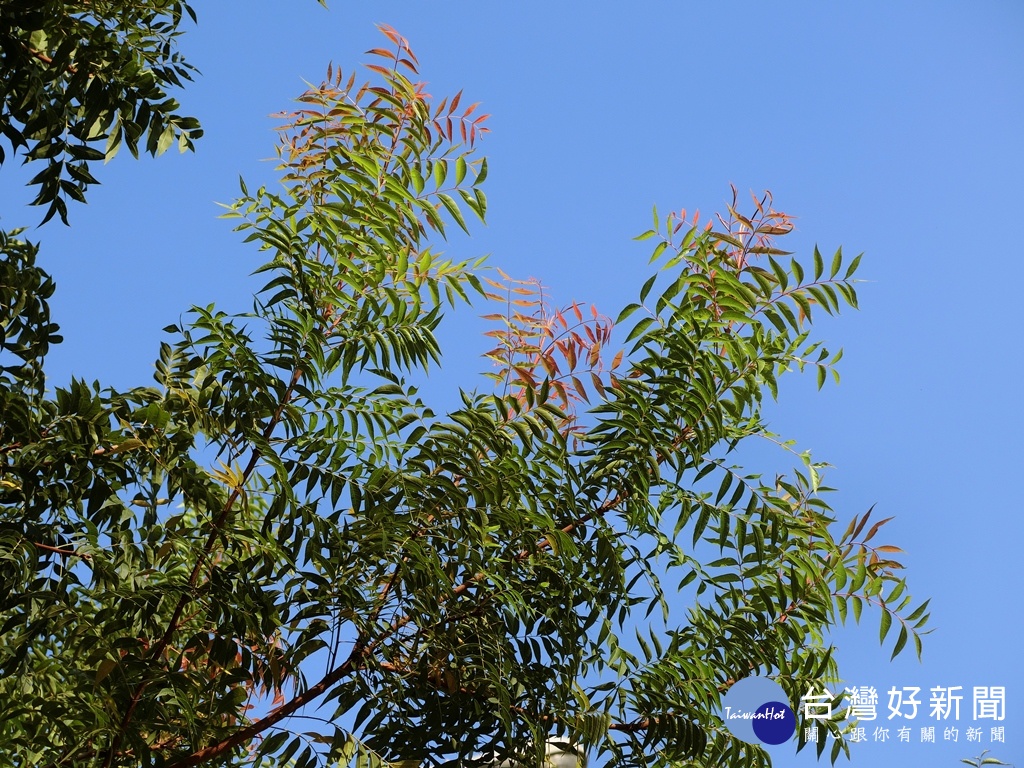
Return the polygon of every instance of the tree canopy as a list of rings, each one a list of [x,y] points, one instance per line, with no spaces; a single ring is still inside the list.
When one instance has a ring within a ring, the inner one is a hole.
[[[119,391],[78,380],[48,392],[42,374],[48,347],[60,340],[47,308],[54,281],[35,263],[38,247],[11,232],[2,239],[0,378],[0,766],[280,766],[417,764],[492,755],[530,760],[554,737],[608,765],[768,765],[767,753],[728,734],[717,706],[735,681],[754,674],[776,678],[793,700],[837,672],[827,631],[868,606],[878,611],[883,642],[893,628],[893,655],[919,640],[927,605],[913,606],[892,547],[874,541],[885,521],[858,514],[840,534],[825,498],[821,463],[796,452],[793,473],[769,477],[733,464],[738,445],[762,437],[793,450],[765,426],[760,407],[785,372],[810,367],[823,385],[840,359],[809,335],[813,315],[856,303],[857,256],[790,260],[777,243],[792,227],[767,194],[744,209],[735,195],[720,219],[703,223],[681,211],[659,216],[638,239],[653,243],[652,274],[614,321],[576,302],[554,304],[537,281],[517,281],[477,260],[452,262],[439,249],[445,238],[485,217],[487,161],[476,152],[487,118],[459,95],[432,102],[419,80],[417,59],[399,33],[382,26],[387,43],[371,52],[369,83],[333,68],[281,119],[281,188],[247,188],[225,214],[261,253],[266,283],[246,314],[198,306],[161,341],[154,385]],[[417,376],[443,360],[436,332],[448,308],[471,301],[488,306],[492,385],[463,387],[458,408],[439,413],[418,393]],[[77,142],[132,140],[125,112],[79,105]],[[143,120],[154,151],[192,129],[185,122]],[[61,149],[28,155],[67,170],[68,139],[40,132],[35,140]],[[4,82],[6,93],[21,93],[25,62],[39,61],[40,43]],[[53,55],[70,92],[81,60]],[[171,35],[185,5],[155,3],[167,15]],[[836,735],[842,722],[800,721]]]

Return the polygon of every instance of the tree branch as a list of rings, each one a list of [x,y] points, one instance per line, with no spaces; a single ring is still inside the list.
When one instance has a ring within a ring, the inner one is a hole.
[[[67,557],[77,557],[86,561],[91,561],[92,555],[77,552],[77,551],[59,548],[37,542],[33,542],[34,546],[39,549],[51,552]]]
[[[150,658],[159,659],[179,627],[182,615],[190,600],[189,594],[195,588],[207,557],[212,550],[227,518],[241,494],[241,483],[233,489],[213,525],[202,554],[196,563],[187,582],[187,586],[175,607],[165,632],[153,646],[149,654]],[[106,768],[111,768],[124,734],[150,681],[145,679],[135,689],[107,755],[105,763]],[[287,406],[302,375],[302,368],[300,364],[293,371],[287,388],[277,408],[263,431],[263,439],[268,439],[278,424]],[[262,455],[259,449],[254,447],[249,461],[242,475],[243,484],[255,470]]]

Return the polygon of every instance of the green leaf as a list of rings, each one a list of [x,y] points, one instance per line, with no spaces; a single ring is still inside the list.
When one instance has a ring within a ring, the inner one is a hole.
[[[832,262],[830,272],[830,278],[834,278],[842,267],[842,248],[840,247],[835,253]],[[856,264],[852,264],[853,269],[856,269]]]
[[[668,243],[665,241],[660,241],[655,247],[650,258],[650,263],[656,262],[661,256],[668,246]]]
[[[883,643],[892,623],[892,617],[888,610],[883,608],[881,613],[880,634],[880,643]]]
[[[105,659],[98,666],[94,679],[94,684],[97,684],[103,681],[118,664],[117,660],[111,659]]]
[[[449,195],[441,193],[437,196],[447,211],[463,231],[470,234],[461,212],[455,200]]]
[[[863,254],[858,254],[853,260],[850,264],[844,276],[844,280],[849,280],[856,271],[859,266],[861,259]]]
[[[411,165],[409,169],[410,180],[415,194],[418,195],[422,194],[425,187],[425,182],[418,166],[416,165]]]
[[[442,160],[433,161],[433,178],[436,189],[442,189],[448,173],[448,160]]]
[[[487,158],[482,158],[479,165],[479,169],[474,180],[474,186],[481,184],[486,180],[488,171],[487,162]]]
[[[899,634],[891,656],[891,660],[896,658],[906,645],[908,634],[906,626],[901,626]]]
[[[639,295],[641,304],[645,301],[651,290],[657,278],[657,275],[652,275],[644,284],[642,287]]]
[[[614,322],[616,326],[622,323],[638,309],[639,309],[643,306],[637,303],[630,303],[622,310]]]
[[[817,246],[815,246],[813,252],[813,269],[814,281],[818,281],[823,273],[824,269],[823,260],[822,256]]]
[[[173,125],[168,125],[161,133],[157,142],[154,154],[158,156],[162,155],[176,141],[176,132]]]
[[[627,343],[639,337],[655,322],[655,318],[651,317],[647,317],[642,319],[634,326],[625,340],[626,344]]]

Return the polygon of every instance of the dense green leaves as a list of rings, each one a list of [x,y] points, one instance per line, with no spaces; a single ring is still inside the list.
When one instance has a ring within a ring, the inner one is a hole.
[[[89,162],[112,158],[123,143],[137,157],[140,148],[156,156],[176,144],[184,152],[203,133],[195,119],[177,114],[178,104],[167,92],[190,80],[194,70],[175,49],[185,17],[196,18],[189,4],[176,0],[69,2],[62,0],[7,0],[0,7],[0,129],[11,149],[21,151],[25,160],[45,160],[45,168],[30,181],[38,189],[33,204],[47,206],[44,222],[56,215],[68,223],[67,200],[84,201],[88,185],[98,183],[91,173]],[[0,164],[6,157],[0,145]]]
[[[44,383],[42,365],[50,345],[61,341],[56,324],[50,322],[48,302],[54,291],[53,280],[35,265],[37,246],[20,239],[20,230],[9,233],[0,232],[0,307],[4,308],[0,321],[0,381],[13,392],[21,388],[23,395],[33,394],[41,397]],[[12,402],[8,407],[16,409]]]
[[[375,49],[367,85],[334,69],[281,120],[281,188],[242,189],[225,214],[263,258],[253,311],[242,316],[200,306],[161,343],[153,385],[121,393],[78,381],[44,394],[40,367],[49,345],[59,340],[45,305],[53,283],[33,265],[34,247],[11,236],[3,244],[3,424],[0,430],[0,720],[1,766],[349,765],[380,768],[494,755],[536,762],[552,738],[611,765],[767,765],[764,751],[730,737],[717,710],[723,693],[747,674],[772,675],[796,700],[809,685],[837,674],[827,630],[867,606],[879,609],[881,637],[897,654],[927,621],[926,605],[912,606],[891,546],[874,543],[882,524],[860,515],[836,538],[820,463],[796,452],[791,475],[766,478],[729,463],[741,442],[770,435],[759,416],[764,391],[774,395],[782,374],[812,365],[823,381],[839,359],[808,335],[813,312],[855,303],[853,260],[784,261],[774,242],[791,228],[766,196],[747,217],[733,201],[721,232],[673,214],[645,233],[661,266],[619,317],[626,350],[612,355],[613,322],[576,302],[555,309],[537,282],[487,277],[480,260],[453,262],[436,249],[485,213],[486,162],[474,152],[485,122],[459,95],[432,106],[415,76],[418,63],[403,38],[384,26],[387,48]],[[417,391],[417,377],[443,359],[436,332],[447,308],[472,298],[493,303],[492,389],[467,388],[447,414],[433,410]]]

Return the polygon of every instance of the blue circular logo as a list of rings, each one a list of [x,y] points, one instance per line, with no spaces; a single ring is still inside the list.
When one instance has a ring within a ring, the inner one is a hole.
[[[795,713],[786,702],[788,698],[781,686],[773,680],[763,677],[751,676],[738,681],[727,691],[722,700],[722,715],[724,723],[732,735],[746,743],[755,744],[778,745],[790,739],[796,731]]]
[[[761,705],[756,711],[752,723],[753,731],[760,741],[766,744],[775,745],[783,743],[791,738],[795,731],[795,717],[793,711],[785,703],[773,701]]]

